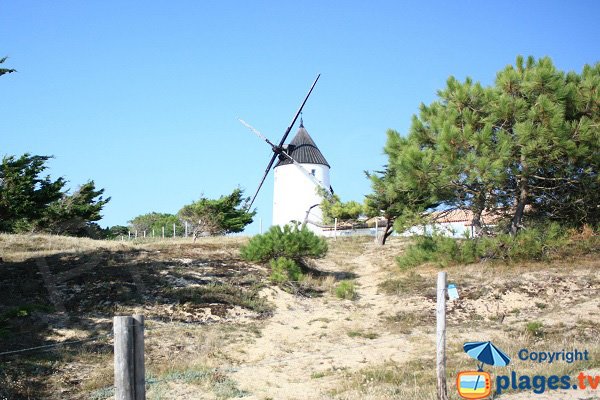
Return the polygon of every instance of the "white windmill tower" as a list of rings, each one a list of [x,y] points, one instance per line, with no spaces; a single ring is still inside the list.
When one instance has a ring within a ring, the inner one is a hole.
[[[315,231],[319,231],[322,224],[322,212],[320,208],[322,197],[318,192],[319,187],[331,191],[329,172],[330,166],[305,128],[301,119],[300,127],[291,142],[284,148],[287,156],[280,158],[274,169],[273,223],[273,225],[284,225],[293,221],[306,222],[308,227]]]
[[[239,121],[246,126],[271,146],[273,154],[256,191],[248,206],[251,207],[276,159],[274,191],[273,204],[273,225],[284,225],[295,222],[306,223],[309,228],[317,232],[321,232],[322,220],[322,213],[319,206],[322,199],[318,191],[319,187],[332,193],[329,175],[330,166],[304,127],[302,121],[296,135],[288,145],[284,144],[291,130],[320,76],[318,75],[301,105],[277,146],[258,131],[242,120]]]

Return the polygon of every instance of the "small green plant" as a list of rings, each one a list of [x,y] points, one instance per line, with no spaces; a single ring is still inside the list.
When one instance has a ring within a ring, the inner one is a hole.
[[[248,261],[267,263],[282,256],[300,263],[306,258],[320,258],[324,256],[328,249],[326,241],[304,226],[300,228],[287,225],[283,228],[277,225],[272,227],[264,234],[254,236],[247,245],[241,248],[241,257]]]
[[[299,281],[302,277],[302,273],[300,267],[294,260],[284,257],[280,257],[269,262],[271,270],[270,280],[278,283],[290,281]]]
[[[532,336],[536,337],[540,337],[544,336],[543,324],[538,321],[535,321],[527,323],[526,328],[527,333]]]
[[[311,379],[317,379],[322,378],[326,376],[326,373],[321,371],[322,372],[313,372],[311,375]]]
[[[282,228],[276,225],[272,227],[264,234],[254,236],[247,245],[241,248],[241,257],[248,261],[267,263],[271,269],[271,282],[282,283],[290,281],[299,281],[302,277],[302,268],[305,264],[306,259],[323,257],[326,253],[328,248],[325,240],[314,233],[304,226],[300,228],[287,225]]]
[[[335,290],[335,294],[337,298],[348,300],[355,300],[358,296],[355,286],[355,282],[348,280],[343,280],[336,286]]]

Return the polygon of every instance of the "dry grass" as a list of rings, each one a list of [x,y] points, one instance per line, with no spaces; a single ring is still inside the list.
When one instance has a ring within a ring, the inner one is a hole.
[[[127,249],[135,248],[134,244],[129,242],[109,241],[101,241],[85,238],[79,238],[51,235],[24,235],[0,234],[0,256],[6,262],[19,262],[32,258],[49,256],[59,253],[81,253],[90,251],[101,250],[117,251]]]
[[[145,313],[147,320],[147,368],[152,380],[150,398],[169,398],[159,394],[173,382],[205,386],[214,392],[215,398],[228,398],[240,393],[233,382],[222,373],[213,374],[211,357],[224,357],[215,350],[229,341],[241,339],[240,333],[252,338],[257,327],[250,321],[260,320],[271,307],[259,294],[264,276],[259,268],[242,263],[237,250],[248,239],[241,237],[201,238],[195,243],[190,239],[141,239],[129,241],[104,241],[47,235],[5,235],[0,235],[0,267],[5,278],[0,285],[7,296],[0,303],[0,351],[95,337],[111,332],[110,318],[115,314]],[[82,345],[58,347],[50,352],[26,354],[0,359],[0,398],[22,399],[29,398],[57,398],[88,399],[91,392],[96,399],[110,397],[113,378],[111,344],[102,338]],[[44,259],[66,312],[58,312],[51,300],[49,287],[40,274],[39,257]],[[248,321],[244,327],[231,328],[230,314]],[[214,332],[204,324],[219,327]]]
[[[129,240],[94,240],[94,239],[42,234],[20,235],[0,233],[0,256],[4,261],[13,262],[20,262],[28,259],[53,255],[60,253],[73,254],[104,250],[112,252],[130,250],[165,250],[171,253],[177,253],[184,249],[219,250],[225,254],[235,251],[243,244],[247,242],[248,238],[242,236],[228,237],[214,237],[200,238],[194,243],[192,238],[141,238]]]
[[[147,315],[146,357],[149,380],[148,399],[192,398],[189,393],[203,392],[210,399],[234,398],[245,394],[233,380],[229,368],[253,354],[254,345],[269,338],[267,313],[261,312],[261,287],[266,283],[266,271],[240,261],[238,250],[247,237],[184,239],[140,239],[130,242],[89,240],[42,235],[0,235],[0,254],[4,261],[4,277],[29,269],[31,274],[15,283],[24,294],[37,279],[42,293],[17,310],[9,309],[11,318],[31,328],[30,320],[43,317],[53,326],[44,340],[59,340],[109,332],[111,314],[141,312]],[[353,400],[434,399],[435,314],[434,309],[437,268],[430,266],[401,272],[393,261],[408,241],[395,237],[383,248],[374,245],[371,238],[340,238],[329,241],[330,253],[316,265],[324,273],[307,275],[297,287],[319,291],[321,298],[285,294],[284,299],[294,298],[294,305],[281,303],[275,313],[296,313],[302,308],[315,311],[303,326],[292,319],[281,343],[268,343],[274,358],[282,342],[290,353],[317,340],[329,340],[324,347],[362,343],[375,347],[394,337],[411,352],[393,360],[384,357],[338,369],[303,371],[307,384],[320,387],[323,398]],[[449,281],[458,284],[461,301],[448,303],[448,377],[450,399],[457,399],[453,379],[458,371],[475,369],[475,363],[461,349],[465,341],[490,340],[514,358],[510,368],[492,371],[508,375],[513,367],[519,375],[576,375],[579,371],[600,368],[600,334],[597,299],[600,289],[597,257],[589,256],[543,263],[479,264],[447,268]],[[0,371],[20,372],[0,377],[1,385],[19,385],[23,398],[109,399],[113,380],[111,344],[106,340],[38,356],[0,360]],[[97,269],[82,281],[69,281],[62,290],[74,299],[66,304],[68,313],[86,304],[84,319],[71,322],[39,304],[50,303],[32,258],[44,256],[55,261],[49,265],[63,273],[94,253],[103,255]],[[539,364],[517,360],[516,355],[521,348],[550,351],[578,348],[592,351],[589,363]],[[354,302],[335,300],[335,290],[340,281],[354,275],[358,297]],[[129,271],[138,271],[148,290],[141,294],[129,287]],[[289,339],[313,326],[323,331],[323,336]],[[92,293],[79,293],[95,279]],[[237,305],[235,319],[229,315],[232,305]],[[96,332],[88,328],[99,324],[104,327]],[[293,355],[284,354],[292,363],[296,362]],[[113,302],[107,306],[100,305],[105,299]],[[365,271],[360,268],[368,263],[372,268]]]

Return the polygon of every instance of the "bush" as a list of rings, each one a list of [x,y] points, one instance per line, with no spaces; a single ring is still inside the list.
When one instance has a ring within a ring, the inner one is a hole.
[[[300,267],[294,260],[284,257],[280,257],[276,259],[270,260],[269,264],[271,268],[270,280],[278,283],[290,281],[299,281],[302,277],[302,273]]]
[[[248,261],[266,263],[282,257],[292,260],[299,264],[303,264],[303,260],[309,258],[320,258],[324,256],[328,249],[326,241],[315,234],[304,226],[301,229],[287,225],[282,228],[279,226],[273,226],[264,234],[254,236],[247,245],[241,248],[241,257]]]
[[[357,295],[354,282],[349,280],[342,280],[335,289],[335,293],[337,297],[341,299],[352,300],[356,299]]]
[[[417,237],[414,243],[406,249],[405,253],[397,258],[398,265],[402,268],[410,268],[429,262],[444,266],[451,264],[465,264],[477,262],[487,258],[512,262],[529,261],[539,261],[575,255],[583,255],[600,250],[600,238],[589,226],[584,226],[581,231],[569,230],[555,223],[526,228],[522,230],[515,236],[503,234],[492,237],[482,237],[471,239],[454,239],[437,234]]]
[[[534,337],[541,337],[545,334],[542,323],[538,321],[535,321],[527,323],[525,328],[527,333],[528,334]]]

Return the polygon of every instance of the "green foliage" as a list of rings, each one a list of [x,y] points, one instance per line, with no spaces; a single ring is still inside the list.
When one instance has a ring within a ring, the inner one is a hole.
[[[271,270],[270,280],[274,282],[279,283],[290,281],[298,281],[302,278],[302,274],[301,269],[297,262],[291,259],[284,257],[280,257],[275,259],[271,259],[269,263]]]
[[[66,183],[62,177],[52,181],[51,176],[39,177],[47,169],[46,162],[52,157],[44,156],[33,156],[28,153],[18,158],[11,156],[4,156],[0,168],[0,231],[9,232],[19,232],[33,229],[31,224],[43,217],[45,211],[52,203],[61,199],[62,195],[62,190]]]
[[[102,236],[102,229],[94,222],[101,219],[100,211],[109,202],[110,198],[102,199],[103,189],[97,190],[93,181],[88,182],[78,188],[72,195],[63,190],[66,182],[62,177],[54,180],[47,176],[39,176],[47,169],[46,162],[51,158],[47,156],[33,156],[25,153],[22,157],[5,156],[0,167],[0,231],[15,233],[24,232],[44,232],[68,235],[97,237]]]
[[[350,280],[341,280],[335,288],[335,294],[337,298],[349,300],[354,300],[358,297],[358,293],[356,291],[355,283]]]
[[[526,328],[527,335],[528,334],[534,337],[541,337],[545,334],[542,323],[538,321],[533,321],[528,323],[527,323],[525,328]]]
[[[109,239],[113,239],[118,238],[121,236],[127,236],[130,230],[127,226],[117,225],[110,227],[106,229],[105,236],[105,238]]]
[[[426,263],[432,263],[443,266],[454,264],[466,264],[480,261],[484,259],[501,260],[510,262],[533,261],[538,261],[590,253],[600,250],[600,237],[589,228],[584,228],[582,232],[562,227],[557,223],[552,223],[544,225],[529,227],[520,231],[516,235],[502,234],[492,237],[480,237],[472,239],[456,239],[437,234],[417,237],[412,245],[408,247],[404,253],[396,259],[400,268],[410,268]]]
[[[275,225],[270,228],[266,233],[252,237],[248,244],[240,249],[242,258],[249,261],[265,263],[283,257],[294,261],[301,264],[304,258],[318,258],[322,257],[326,254],[328,247],[326,241],[315,234],[305,226],[299,228],[296,226],[292,227],[288,225],[282,227]]]
[[[175,224],[176,236],[183,236],[185,229],[179,218],[175,215],[167,213],[161,213],[153,212],[137,216],[129,221],[129,229],[125,231],[126,236],[130,230],[132,232],[137,231],[139,235],[145,231],[149,236],[154,229],[155,235],[162,235],[162,229],[165,228],[165,236],[171,236],[173,232],[173,225]]]
[[[103,189],[97,191],[92,180],[80,187],[72,196],[62,191],[66,183],[63,178],[53,180],[48,176],[41,178],[40,174],[47,169],[45,163],[51,157],[26,154],[17,159],[12,156],[4,157],[0,169],[0,230],[10,232],[36,231],[83,236],[89,233],[89,228],[94,228],[91,223],[100,219],[100,212],[102,208],[110,199],[103,200],[101,196]]]
[[[72,195],[64,193],[60,199],[50,204],[47,209],[44,216],[34,223],[35,231],[42,231],[55,234],[64,235],[97,237],[102,235],[99,226],[91,223],[101,219],[102,217],[100,213],[103,207],[110,201],[110,197],[105,199],[102,196],[104,189],[96,190],[94,181],[90,181],[79,187]]]
[[[16,72],[16,70],[14,69],[0,68],[0,76],[6,74]],[[7,59],[7,57],[4,57],[0,58],[0,64],[3,64]]]
[[[536,59],[518,57],[515,66],[509,66],[498,73],[494,86],[484,87],[468,78],[463,83],[450,76],[445,88],[438,92],[438,99],[429,105],[421,105],[418,116],[414,116],[409,133],[405,138],[395,131],[389,131],[385,151],[389,161],[384,171],[369,174],[374,192],[367,197],[367,207],[373,214],[382,211],[396,222],[396,230],[403,230],[428,210],[439,204],[472,211],[472,222],[477,232],[482,225],[481,216],[485,210],[493,210],[504,214],[509,221],[507,232],[514,234],[535,219],[558,221],[563,225],[579,226],[600,224],[600,177],[598,169],[600,162],[600,97],[600,63],[585,66],[581,74],[558,71],[549,58]]]
[[[197,201],[183,207],[178,213],[180,220],[188,223],[195,235],[203,234],[214,235],[221,235],[243,231],[246,226],[251,223],[256,212],[247,210],[247,206],[249,198],[243,198],[243,190],[236,188],[231,194],[214,199],[209,199],[203,196]]]
[[[364,209],[363,205],[355,201],[342,202],[339,196],[328,192],[320,188],[319,192],[323,198],[320,206],[323,213],[323,221],[327,224],[333,224],[336,218],[340,221],[354,221],[362,214],[364,214]]]
[[[398,132],[389,129],[387,133],[388,138],[384,151],[388,158],[388,164],[384,171],[367,172],[367,176],[371,181],[373,192],[365,197],[365,210],[368,216],[383,216],[387,221],[386,231],[381,237],[380,244],[385,244],[386,239],[392,234],[393,228],[397,231],[402,231],[418,221],[425,210],[437,206],[439,202],[433,189],[433,183],[439,173],[434,167],[431,152],[423,151],[415,144],[400,136]]]

